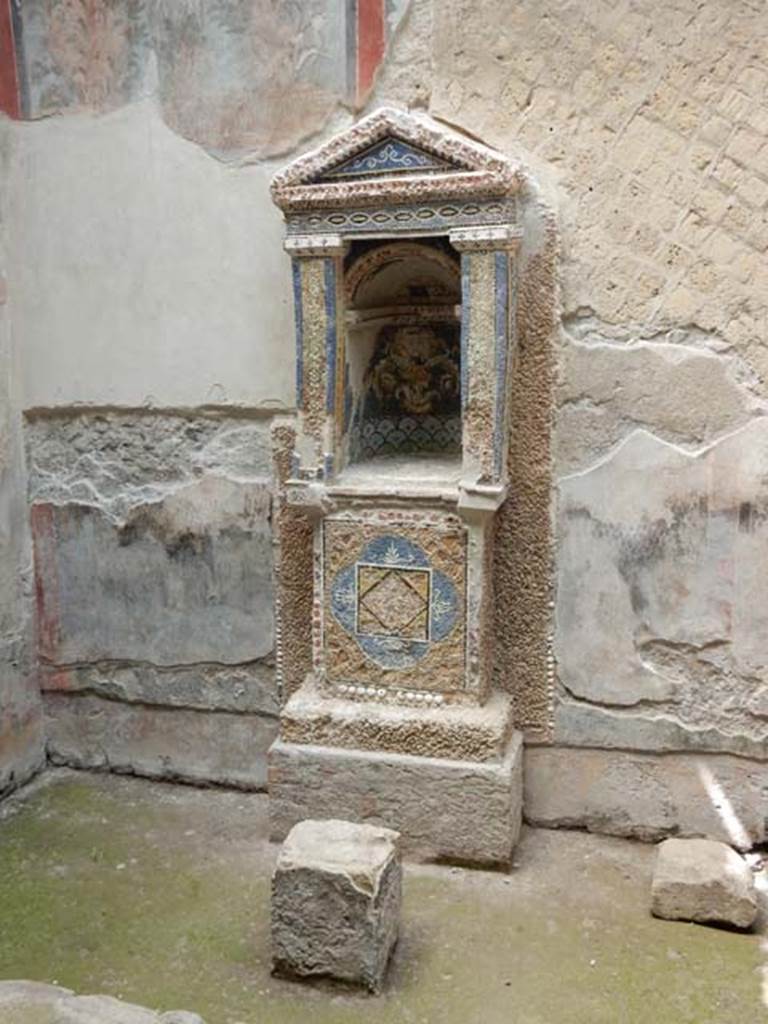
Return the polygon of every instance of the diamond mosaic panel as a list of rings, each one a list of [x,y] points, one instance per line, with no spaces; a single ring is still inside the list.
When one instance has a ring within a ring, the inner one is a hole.
[[[328,681],[370,683],[386,686],[413,685],[423,689],[457,690],[463,687],[465,644],[463,624],[465,565],[464,528],[444,530],[412,527],[383,530],[359,520],[325,521],[325,549],[326,611],[324,618],[325,673]]]
[[[428,571],[415,569],[393,569],[370,565],[358,565],[357,597],[357,633],[368,634],[423,640],[428,640],[430,581]]]

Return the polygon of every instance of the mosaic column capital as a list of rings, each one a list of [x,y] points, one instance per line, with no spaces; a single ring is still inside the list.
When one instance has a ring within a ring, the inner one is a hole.
[[[460,252],[496,251],[500,250],[514,252],[518,250],[522,237],[522,230],[515,225],[484,225],[481,226],[455,229],[449,233],[449,240],[453,247]]]
[[[290,236],[285,239],[284,246],[285,250],[291,257],[300,258],[309,258],[343,256],[347,250],[348,244],[339,234],[318,234],[316,235],[300,235]]]

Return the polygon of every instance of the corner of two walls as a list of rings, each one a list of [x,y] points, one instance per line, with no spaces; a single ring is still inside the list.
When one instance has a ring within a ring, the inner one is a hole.
[[[79,18],[77,5],[23,5],[0,35],[15,51],[16,81],[3,77],[0,105],[14,120],[7,178],[15,336],[19,339],[37,607],[37,644],[49,759],[56,763],[255,788],[265,786],[265,755],[276,728],[277,698],[273,662],[270,417],[292,405],[292,318],[281,222],[267,191],[274,163],[362,103],[409,0],[357,6],[321,0],[266,9],[250,0],[143,4],[119,0],[94,19]],[[17,506],[25,490],[18,474],[12,488]],[[104,50],[111,60],[94,62],[92,54]]]
[[[653,838],[671,833],[719,835],[742,846],[765,839],[768,801],[765,585],[766,374],[764,350],[766,215],[764,78],[753,44],[768,28],[752,4],[671,12],[666,4],[580,6],[490,0],[412,1],[395,35],[370,102],[413,103],[520,158],[536,182],[522,205],[531,242],[522,259],[518,394],[512,396],[514,487],[501,527],[500,643],[519,721],[528,729],[526,810],[530,821]],[[260,786],[263,761],[246,780],[236,776],[274,729],[266,617],[271,606],[266,413],[290,403],[288,286],[279,278],[280,228],[265,192],[269,166],[224,164],[167,128],[191,110],[178,104],[199,82],[183,82],[161,48],[161,104],[144,99],[100,119],[72,114],[29,127],[23,161],[39,187],[26,205],[28,238],[45,256],[17,282],[32,344],[24,349],[36,382],[27,390],[27,443],[40,597],[43,673],[54,757],[133,770],[143,743],[142,772]],[[85,197],[57,238],[56,261],[42,239],[63,193],[45,170],[51,165]],[[202,752],[232,725],[232,762],[215,768]],[[267,136],[285,153],[297,142],[260,123],[237,146]],[[204,124],[220,142],[227,111],[212,104]],[[169,761],[170,723],[185,722]],[[38,281],[57,304],[34,304]],[[259,597],[243,573],[265,582]],[[83,312],[83,294],[102,296]],[[159,621],[160,604],[179,613]],[[110,407],[80,412],[80,401]],[[116,194],[125,213],[113,223]]]
[[[23,453],[20,377],[9,313],[10,298],[7,280],[7,196],[4,188],[0,188],[0,798],[28,780],[41,768],[45,761],[43,719],[35,666],[31,582],[31,551],[28,524]],[[7,123],[0,116],[0,182],[4,182],[10,156],[10,141]]]

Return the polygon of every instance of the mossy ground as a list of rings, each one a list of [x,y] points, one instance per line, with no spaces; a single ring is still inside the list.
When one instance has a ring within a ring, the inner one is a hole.
[[[127,778],[58,772],[12,803],[0,822],[0,977],[55,981],[80,993],[101,992],[160,1009],[184,1007],[199,1012],[209,1024],[357,1024],[556,1024],[716,1024],[768,1018],[761,991],[768,953],[761,950],[761,936],[655,920],[648,913],[652,847],[578,833],[527,831],[511,875],[432,866],[407,866],[402,934],[384,995],[374,998],[274,979],[269,972],[269,881],[276,850],[266,842],[266,797],[165,785]]]

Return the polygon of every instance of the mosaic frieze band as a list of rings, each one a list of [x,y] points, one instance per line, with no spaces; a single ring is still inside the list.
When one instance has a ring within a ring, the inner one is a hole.
[[[505,197],[501,199],[473,200],[465,202],[443,202],[416,204],[401,204],[332,210],[298,211],[291,213],[287,221],[288,238],[322,232],[344,231],[345,236],[368,233],[374,230],[410,234],[427,230],[442,231],[460,226],[487,225],[503,225],[515,221],[517,213],[516,197]]]

